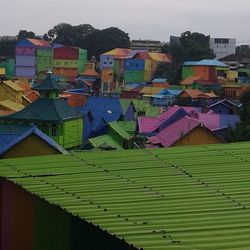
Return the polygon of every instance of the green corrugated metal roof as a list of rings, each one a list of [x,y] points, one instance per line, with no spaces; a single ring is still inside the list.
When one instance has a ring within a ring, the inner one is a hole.
[[[136,127],[136,121],[120,121],[116,122],[120,125],[121,128],[122,126],[123,130],[125,130],[127,133],[132,134],[130,133],[135,133]]]
[[[146,116],[152,116],[154,117],[159,115],[160,113],[160,111],[158,107],[151,106],[149,102],[150,101],[145,100],[133,99],[133,103],[135,106],[136,112],[144,111]]]
[[[115,121],[113,122],[108,123],[108,126],[121,136],[123,139],[128,140],[130,139],[130,135],[122,128],[118,122]]]
[[[111,135],[107,134],[108,135],[104,135],[89,139],[90,144],[95,148],[108,148],[108,147],[119,150],[122,150],[123,148],[120,144],[113,139]]]
[[[201,250],[222,249],[250,249],[250,153],[250,143],[245,143],[194,146],[188,147],[176,147],[163,149],[115,151],[109,152],[77,153],[70,155],[61,155],[4,160],[0,161],[0,175],[20,185],[30,192],[43,198],[52,204],[60,206],[70,213],[101,227],[111,234],[135,246],[139,249],[158,250],[197,249]]]

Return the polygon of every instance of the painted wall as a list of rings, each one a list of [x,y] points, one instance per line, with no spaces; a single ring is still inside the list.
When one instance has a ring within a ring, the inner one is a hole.
[[[63,126],[63,136],[64,136],[63,140],[63,144],[60,144],[66,149],[76,147],[82,145],[83,124],[83,119],[81,118],[73,120],[67,121],[66,121]]]
[[[187,77],[195,75],[194,74],[193,67],[191,66],[183,66],[182,69],[182,80],[186,79]]]
[[[130,246],[124,241],[122,241],[94,226],[89,224],[82,220],[69,214],[62,209],[58,207],[51,205],[44,200],[27,192],[19,186],[0,178],[0,228],[1,232],[0,237],[0,248],[4,250],[57,250],[80,250],[84,249],[99,250],[137,250]]]
[[[144,71],[125,71],[124,77],[125,83],[131,83],[144,82]]]
[[[211,144],[222,143],[222,141],[218,138],[211,133],[213,132],[208,131],[206,128],[202,127],[198,127],[196,128],[179,140],[174,144],[171,146],[179,146],[194,145],[207,144]]]
[[[36,73],[35,67],[28,67],[16,66],[15,71],[15,75],[18,77],[24,77],[33,78],[35,77],[35,73]]]
[[[16,66],[29,66],[34,67],[35,65],[35,55],[16,55]]]
[[[130,70],[133,71],[133,70],[138,71],[143,71],[145,68],[145,62],[144,60],[136,59],[126,59],[124,63],[124,69],[130,71]]]
[[[62,46],[64,47],[55,48],[54,51],[54,59],[67,59],[78,60],[79,58],[79,52],[78,48],[75,48],[67,46]]]
[[[200,76],[201,78],[201,80],[205,80],[212,81],[216,82],[216,72],[215,67],[201,66],[193,66],[193,74],[196,76]]]
[[[16,46],[16,55],[35,55],[35,51],[36,51],[35,47],[20,46]]]
[[[30,135],[1,156],[0,157],[1,158],[7,158],[22,157],[33,156],[48,155],[59,154],[59,152],[44,141],[40,138],[35,135]]]
[[[108,83],[109,82],[113,82],[113,77],[114,73],[112,68],[106,68],[102,70],[101,75],[101,80],[104,84],[104,82]]]
[[[101,69],[112,68],[114,67],[114,57],[109,55],[100,55],[100,67]]]

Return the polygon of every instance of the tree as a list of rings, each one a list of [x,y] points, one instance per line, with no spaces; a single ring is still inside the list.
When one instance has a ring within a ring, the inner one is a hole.
[[[43,38],[48,41],[55,43],[59,43],[69,45],[74,45],[73,34],[73,26],[69,24],[65,23],[61,23],[57,25],[56,25],[45,34],[44,34]]]
[[[177,72],[176,73],[175,77],[173,74],[172,78],[176,80],[181,79],[181,67],[183,63],[184,62],[188,60],[193,61],[204,59],[209,59],[214,58],[214,55],[212,50],[210,49],[209,44],[209,36],[205,36],[204,34],[198,33],[196,32],[192,33],[189,31],[185,31],[187,32],[182,33],[180,37],[180,42],[178,43],[171,44],[167,44],[162,47],[162,52],[167,53],[169,53],[172,57],[172,64],[175,69],[174,72]]]
[[[27,38],[36,38],[36,36],[34,32],[25,30],[20,30],[17,36],[17,39],[18,41],[23,40]]]
[[[16,40],[14,40],[2,39],[0,42],[0,57],[11,57],[15,55],[15,48]]]
[[[90,56],[94,56],[99,59],[100,54],[106,52],[115,48],[129,48],[130,46],[130,39],[128,34],[123,31],[119,29],[114,27],[111,27],[106,29],[100,30],[96,30],[90,34],[87,38],[87,47],[89,55]]]
[[[236,54],[240,60],[244,58],[250,58],[250,46],[248,45],[239,45],[241,46],[237,46],[236,49]]]
[[[240,112],[240,122],[237,126],[236,129],[233,130],[229,136],[228,140],[232,142],[243,141],[250,141],[250,91],[246,91],[242,96],[240,100],[242,104],[242,106]]]
[[[44,39],[54,43],[58,43],[67,45],[76,46],[88,50],[88,54],[89,58],[93,56],[99,59],[100,54],[107,51],[117,47],[124,48],[130,48],[130,40],[128,34],[121,30],[117,28],[111,27],[106,29],[100,30],[96,29],[89,24],[82,24],[75,26],[66,23],[62,23],[55,26],[51,29],[44,35]]]

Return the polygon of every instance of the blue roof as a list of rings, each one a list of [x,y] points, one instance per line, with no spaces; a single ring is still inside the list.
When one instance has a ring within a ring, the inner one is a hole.
[[[187,61],[183,63],[183,66],[208,66],[223,67],[227,67],[229,66],[215,59],[202,59],[204,60],[196,61]]]
[[[167,79],[165,78],[154,78],[152,81],[152,83],[163,83],[167,82]]]
[[[184,90],[174,90],[165,89],[161,90],[158,94],[152,96],[154,97],[157,98],[162,98],[164,97],[171,96],[173,97],[178,95]]]
[[[6,152],[24,139],[28,137],[29,135],[34,134],[40,138],[52,147],[56,149],[58,152],[66,154],[68,152],[65,150],[52,139],[45,134],[35,126],[30,126],[27,130],[23,132],[19,131],[19,133],[12,133],[5,131],[6,132],[1,131],[0,136],[0,156]]]
[[[119,98],[109,97],[90,97],[83,108],[82,107],[82,112],[84,116],[88,114],[90,112],[94,120],[98,120],[98,123],[102,118],[105,122],[109,122],[119,120],[120,118],[123,114],[122,108],[120,103]]]

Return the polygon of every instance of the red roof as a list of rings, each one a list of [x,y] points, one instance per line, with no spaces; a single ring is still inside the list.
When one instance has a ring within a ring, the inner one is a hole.
[[[49,47],[51,46],[49,42],[44,40],[39,39],[27,38],[27,40],[33,44],[33,45],[43,47]]]
[[[191,118],[187,116],[185,116],[174,123],[170,125],[155,136],[150,137],[149,140],[152,144],[160,144],[165,147],[170,147],[180,139],[197,127],[201,125],[201,122],[196,119]]]

